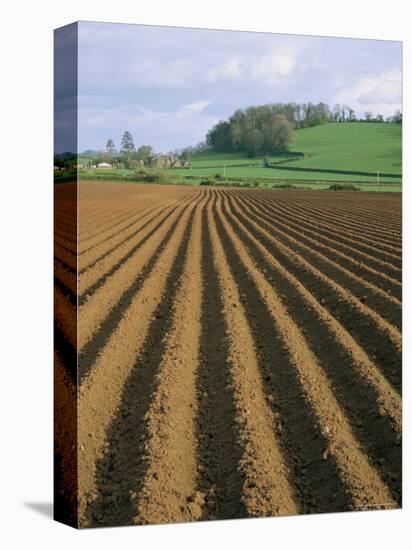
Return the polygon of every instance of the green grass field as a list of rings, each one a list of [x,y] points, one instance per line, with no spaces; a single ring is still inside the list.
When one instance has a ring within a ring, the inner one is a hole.
[[[250,158],[246,154],[234,153],[218,153],[209,151],[193,155],[188,168],[173,168],[162,171],[162,183],[197,185],[206,179],[221,185],[232,185],[243,184],[247,186],[271,187],[284,184],[292,184],[297,188],[326,189],[334,182],[353,183],[363,191],[401,192],[402,186],[402,127],[398,124],[357,123],[330,124],[295,131],[295,140],[290,152],[269,158],[270,167],[265,167],[262,156]],[[79,171],[79,177],[107,180],[125,180],[136,181],[135,170],[115,169],[98,171],[83,170]]]
[[[269,162],[273,165],[269,168],[264,167],[263,157],[249,158],[243,154],[206,152],[193,156],[191,160],[191,168],[171,169],[166,172],[172,175],[213,178],[217,174],[231,178],[252,178],[276,180],[304,180],[308,182],[321,181],[335,181],[377,184],[378,172],[391,175],[380,176],[380,184],[396,184],[398,190],[401,183],[402,155],[402,128],[399,124],[347,123],[343,124],[328,124],[307,129],[303,129],[295,131],[295,140],[291,153],[270,157]],[[293,153],[304,153],[304,158],[293,158]],[[370,172],[374,174],[351,174],[352,171],[359,172]],[[282,162],[279,168],[274,164]],[[325,172],[315,172],[316,168]],[[337,174],[334,170],[343,171]],[[304,171],[305,167],[312,171]]]
[[[322,181],[364,182],[369,183],[377,183],[377,177],[373,176],[342,174],[305,172],[288,170],[281,170],[274,168],[265,168],[261,165],[240,167],[234,167],[227,165],[225,171],[223,167],[215,168],[194,168],[186,170],[172,169],[166,171],[171,175],[179,175],[183,177],[188,176],[213,177],[217,174],[232,178],[255,178],[272,180],[277,179],[293,180]],[[399,177],[386,177],[379,180],[386,182],[400,183],[400,178]]]
[[[397,174],[402,174],[402,126],[398,124],[353,123],[329,124],[296,131],[293,151],[301,151],[311,156],[304,159],[293,162],[287,165],[313,168],[370,171],[378,171]]]

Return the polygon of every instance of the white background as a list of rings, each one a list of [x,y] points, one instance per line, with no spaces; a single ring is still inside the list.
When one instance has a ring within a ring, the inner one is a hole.
[[[258,548],[266,547],[356,549],[407,548],[406,536],[411,518],[409,468],[405,469],[403,511],[352,513],[305,517],[219,522],[201,524],[92,530],[79,532],[50,520],[52,492],[52,175],[52,29],[78,19],[293,33],[404,40],[404,218],[405,236],[404,261],[404,330],[405,429],[410,428],[410,378],[407,371],[411,349],[410,308],[410,198],[411,174],[409,158],[411,125],[410,120],[411,70],[411,27],[406,0],[383,2],[367,0],[283,2],[256,0],[247,3],[225,0],[180,0],[168,1],[85,0],[29,2],[14,0],[2,5],[1,54],[1,116],[0,120],[1,160],[0,196],[1,252],[0,286],[1,362],[0,543],[5,548],[90,548],[96,545],[99,549],[136,547],[197,548],[215,547]],[[410,461],[410,438],[405,435],[404,452]]]

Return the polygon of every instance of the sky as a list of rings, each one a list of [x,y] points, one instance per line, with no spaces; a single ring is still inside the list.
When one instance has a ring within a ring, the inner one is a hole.
[[[131,131],[137,147],[143,144],[152,145],[157,152],[166,152],[197,143],[205,139],[207,131],[220,120],[226,119],[238,108],[277,102],[325,102],[331,107],[338,102],[352,107],[358,116],[363,116],[366,111],[389,116],[402,109],[402,46],[400,42],[213,30],[103,23],[80,22],[78,28],[78,151],[103,149],[111,137],[118,149],[124,130]]]

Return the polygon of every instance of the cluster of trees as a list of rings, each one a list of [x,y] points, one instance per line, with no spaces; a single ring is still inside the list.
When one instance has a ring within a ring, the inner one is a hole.
[[[105,151],[100,154],[101,160],[111,161],[117,164],[121,163],[127,167],[131,167],[139,161],[141,160],[145,161],[155,153],[153,148],[149,145],[142,145],[136,149],[132,135],[128,130],[123,133],[119,152],[114,142],[110,137],[107,141]]]
[[[178,158],[182,162],[190,161],[191,157],[196,154],[206,151],[209,147],[206,141],[202,141],[194,146],[189,146],[182,148],[176,149],[170,153],[172,155]]]
[[[393,116],[391,116],[384,118],[382,114],[378,114],[375,116],[370,111],[366,112],[363,119],[359,120],[361,122],[368,122],[385,123],[383,122],[389,123],[393,123],[402,124],[402,114],[398,109]]]
[[[312,127],[330,122],[340,123],[353,122],[391,122],[402,123],[402,114],[398,110],[393,117],[385,118],[379,114],[374,117],[372,113],[366,112],[364,118],[357,118],[354,110],[350,106],[337,104],[331,110],[328,105],[322,102],[315,104],[309,102],[305,103],[270,104],[237,110],[228,120],[219,122],[208,132],[206,140],[207,145],[216,151],[227,152],[245,152],[252,156],[259,153],[268,154],[281,153],[287,151],[292,141],[294,129]]]
[[[119,150],[118,152],[114,142],[111,138],[107,141],[105,151],[100,154],[101,160],[112,161],[116,164],[120,163],[124,166],[133,168],[138,161],[142,160],[146,163],[150,157],[154,155],[155,151],[151,145],[142,145],[136,149],[133,137],[129,131],[124,131]],[[208,148],[208,144],[204,141],[195,145],[170,151],[168,155],[176,157],[182,162],[190,161],[192,155],[203,151]]]
[[[108,161],[112,162],[116,165],[120,165],[131,168],[135,167],[138,162],[142,160],[147,163],[148,159],[154,155],[155,151],[151,145],[142,145],[136,149],[132,133],[126,130],[123,134],[119,152],[117,149],[114,142],[111,138],[107,141],[105,151],[101,152],[99,157],[101,161]],[[203,141],[194,146],[190,146],[169,152],[168,155],[176,157],[182,162],[190,161],[192,155],[206,150],[208,147],[207,143]]]
[[[245,152],[251,156],[261,153],[267,154],[284,152],[291,146],[294,126],[287,114],[280,112],[276,105],[264,105],[257,107],[250,107],[244,110],[238,110],[226,121],[219,121],[208,133],[206,139],[207,144],[216,151],[229,152]]]
[[[330,115],[330,122],[342,123],[349,122],[360,122],[391,123],[395,123],[402,124],[402,114],[398,109],[394,115],[384,118],[383,114],[377,114],[374,116],[372,112],[369,111],[365,112],[363,118],[357,118],[353,109],[345,105],[336,104],[333,109]]]
[[[339,123],[354,122],[397,123],[402,125],[402,113],[397,110],[393,116],[385,118],[380,114],[374,115],[370,112],[366,112],[362,118],[357,118],[354,110],[346,105],[337,104],[331,109],[323,102],[316,104],[310,103],[291,103],[269,104],[239,109],[227,120],[219,122],[208,131],[206,141],[169,153],[179,158],[183,162],[189,161],[192,155],[211,148],[216,151],[223,152],[244,152],[251,156],[258,154],[268,155],[286,152],[290,148],[293,138],[294,129],[314,127],[329,122]],[[136,148],[131,132],[125,131],[122,137],[119,151],[111,138],[107,141],[105,150],[99,152],[95,162],[110,162],[116,166],[123,166],[127,168],[135,168],[142,161],[146,162],[156,153],[151,145],[142,145]],[[56,165],[68,161],[57,158]]]
[[[221,146],[223,141],[225,149],[235,151],[248,149],[246,144],[250,139],[252,143],[263,139],[258,137],[259,132],[265,132],[264,127],[269,132],[269,127],[274,125],[275,119],[281,124],[281,133],[285,133],[285,118],[292,130],[296,128],[306,128],[325,123],[331,120],[331,113],[329,108],[326,104],[321,102],[317,104],[309,103],[294,103],[280,103],[249,107],[243,110],[239,109],[226,121],[221,121],[211,129],[207,136],[207,143],[212,146],[215,141]]]

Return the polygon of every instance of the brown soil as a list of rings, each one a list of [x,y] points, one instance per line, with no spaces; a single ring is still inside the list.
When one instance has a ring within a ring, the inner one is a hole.
[[[66,481],[79,492],[78,524],[82,527],[173,522],[357,510],[395,508],[401,506],[401,286],[402,280],[401,199],[399,195],[223,189],[145,185],[80,183],[79,188],[79,252],[76,258],[76,234],[63,207],[58,218],[55,252],[57,349],[74,355],[78,346],[78,373],[71,372],[67,362],[56,359],[57,382],[73,393],[77,379],[78,478]],[[64,454],[64,437],[59,437],[58,453]],[[72,407],[58,402],[68,416]],[[73,450],[65,460],[77,458]]]

